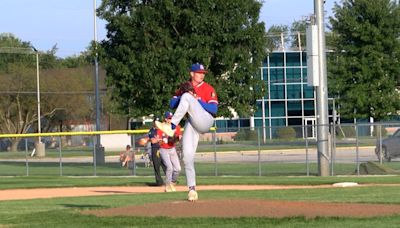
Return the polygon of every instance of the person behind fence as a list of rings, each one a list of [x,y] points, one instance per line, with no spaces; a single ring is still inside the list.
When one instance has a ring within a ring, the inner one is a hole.
[[[155,184],[156,186],[160,186],[164,185],[164,182],[161,175],[160,168],[160,166],[163,170],[165,175],[166,171],[166,167],[162,160],[160,156],[160,145],[158,140],[156,136],[157,136],[157,128],[156,128],[154,123],[160,119],[156,117],[153,121],[153,125],[151,129],[149,130],[148,135],[149,138],[151,143],[151,159],[153,164],[155,179],[156,183]]]
[[[134,154],[131,149],[131,146],[129,145],[127,145],[125,151],[123,151],[120,153],[120,157],[119,160],[122,167],[128,167],[129,169],[128,165],[132,165],[131,164],[134,158]]]
[[[180,161],[175,147],[175,142],[180,140],[182,137],[181,130],[179,125],[177,125],[173,137],[169,136],[162,131],[158,129],[157,131],[157,135],[160,142],[160,152],[162,160],[166,166],[165,188],[165,192],[171,192],[176,191],[175,185],[176,185],[181,169]],[[171,119],[173,115],[171,112],[167,111],[164,116],[164,122],[170,123]]]
[[[149,167],[152,166],[152,159],[151,154],[152,156],[151,148],[151,144],[150,139],[145,145],[143,154],[143,158],[145,163],[145,167]]]
[[[128,145],[127,144],[126,149],[125,151],[121,151],[119,155],[119,160],[121,168],[122,166],[123,168],[125,164],[126,152],[127,149],[130,149],[130,145]]]

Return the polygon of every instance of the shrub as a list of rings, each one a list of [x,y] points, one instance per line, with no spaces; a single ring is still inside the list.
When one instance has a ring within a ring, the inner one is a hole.
[[[277,130],[277,134],[278,138],[283,139],[294,139],[296,136],[296,132],[294,128],[292,127],[282,127],[284,128],[280,128]]]
[[[248,130],[247,135],[247,140],[252,141],[258,141],[258,132],[255,130]]]
[[[258,134],[256,130],[242,129],[241,128],[233,138],[236,141],[257,141],[258,139]]]
[[[337,128],[336,126],[336,131],[337,137],[342,138],[355,137],[356,135],[355,127],[353,126],[338,126]]]
[[[222,138],[217,138],[216,143],[217,144],[224,144],[224,142]]]
[[[385,127],[382,126],[381,129],[381,135],[382,137],[386,137],[388,133]],[[379,126],[374,126],[373,136],[378,136],[379,134]]]

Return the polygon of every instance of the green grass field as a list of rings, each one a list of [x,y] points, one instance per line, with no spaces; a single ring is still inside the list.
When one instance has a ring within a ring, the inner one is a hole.
[[[0,227],[150,227],[257,227],[267,227],[271,226],[284,227],[399,227],[400,221],[400,216],[379,217],[358,219],[354,218],[328,218],[318,217],[310,220],[302,217],[281,218],[283,219],[245,217],[239,218],[177,218],[159,217],[155,218],[141,217],[97,217],[90,215],[82,215],[79,211],[88,210],[145,204],[145,203],[175,200],[183,200],[186,196],[185,191],[167,194],[163,193],[84,197],[7,201],[0,201]],[[375,186],[373,187],[317,189],[299,189],[256,191],[200,191],[201,199],[234,199],[238,198],[253,199],[265,199],[305,201],[373,203],[400,204],[400,187],[394,186]],[[123,178],[119,177],[95,177],[87,178],[81,177],[77,178],[67,177],[45,177],[0,177],[0,186],[4,189],[30,187],[93,186],[104,185],[114,186],[127,185],[145,185],[152,178],[142,177]],[[353,181],[361,183],[400,183],[400,178],[396,176],[378,176],[366,177],[361,177],[200,177],[197,182],[202,185],[213,184],[289,184],[304,185],[329,184],[344,181]]]
[[[16,161],[0,161],[0,174],[3,176],[57,176],[121,176],[131,176],[134,171],[121,167],[117,162],[108,163],[94,167],[92,163],[79,163],[63,162],[61,167],[59,162],[29,162],[28,169],[24,161],[14,162]],[[196,165],[196,171],[198,176],[225,176],[223,175],[235,176],[307,176],[307,164],[302,163],[261,162],[260,165],[256,162],[216,163],[218,164],[197,162]],[[334,175],[355,175],[357,167],[355,163],[334,163]],[[134,174],[137,176],[149,176],[153,175],[153,171],[152,167],[144,167],[144,163],[137,163],[137,167]],[[318,165],[310,162],[308,172],[309,176],[316,176],[318,172]],[[388,163],[384,163],[384,167],[396,170],[400,170],[400,162],[392,162]],[[386,174],[399,174],[394,172],[390,172]],[[182,175],[184,175],[184,169],[182,169]],[[373,173],[376,174],[385,174],[383,173]]]
[[[320,217],[311,219],[302,217],[292,217],[279,219],[258,217],[226,218],[180,218],[158,217],[154,218],[144,217],[99,217],[81,214],[81,210],[89,210],[146,204],[150,202],[173,201],[186,199],[186,192],[166,193],[154,193],[105,196],[75,197],[47,199],[4,201],[0,201],[0,227],[188,227],[307,227],[400,227],[400,216],[386,216],[360,219],[356,218]],[[95,170],[92,163],[73,163],[63,162],[62,168],[58,162],[30,162],[27,171],[25,161],[0,161],[0,189],[38,188],[106,186],[144,186],[154,182],[153,169],[144,167],[143,163],[139,163],[134,177],[131,170],[121,167],[116,162],[98,165]],[[260,171],[258,162],[217,163],[199,163],[195,164],[198,176],[197,181],[199,185],[222,185],[243,184],[260,185],[264,184],[275,185],[312,185],[331,184],[339,182],[355,182],[367,184],[400,184],[400,175],[385,175],[355,176],[356,164],[352,163],[338,163],[334,165],[335,177],[317,177],[318,168],[316,163],[309,163],[309,176],[307,176],[307,167],[305,163],[290,163],[270,162],[260,163]],[[309,201],[400,204],[400,186],[371,186],[359,188],[305,189],[272,190],[256,191],[200,191],[200,199],[252,199]],[[66,157],[85,156],[90,156],[91,151],[69,151]],[[400,170],[400,162],[383,163],[386,170]],[[178,181],[180,185],[185,185],[184,168]],[[57,151],[49,151],[49,157],[57,157]],[[13,158],[14,154],[2,154],[3,158]],[[17,157],[22,158],[26,153],[19,153]]]

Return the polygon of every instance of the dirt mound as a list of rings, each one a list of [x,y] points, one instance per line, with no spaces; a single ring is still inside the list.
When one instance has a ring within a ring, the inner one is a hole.
[[[83,214],[90,214],[98,216],[147,216],[152,217],[156,216],[177,217],[272,217],[277,218],[299,216],[303,216],[308,218],[321,217],[367,217],[384,216],[400,214],[400,205],[374,204],[344,203],[309,202],[291,201],[285,201],[245,199],[233,199],[219,200],[200,200],[193,203],[186,201],[173,201],[157,203],[150,203],[143,205],[97,210],[84,211]]]

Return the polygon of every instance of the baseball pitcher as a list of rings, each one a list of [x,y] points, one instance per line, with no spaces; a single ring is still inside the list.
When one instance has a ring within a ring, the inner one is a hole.
[[[197,148],[200,134],[208,132],[214,123],[214,116],[216,115],[218,108],[218,99],[214,87],[203,81],[206,73],[208,72],[201,63],[194,63],[190,69],[190,80],[182,84],[170,101],[170,108],[177,108],[171,120],[171,124],[159,122],[156,122],[156,126],[162,131],[168,135],[173,137],[175,128],[186,114],[188,114],[188,120],[185,125],[182,141],[183,159],[185,167],[186,177],[188,188],[189,186],[188,200],[192,202],[198,200],[198,194],[196,191],[196,177],[194,165],[194,158]]]

